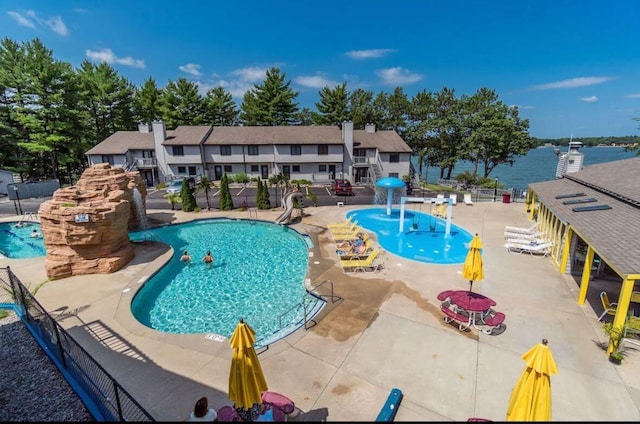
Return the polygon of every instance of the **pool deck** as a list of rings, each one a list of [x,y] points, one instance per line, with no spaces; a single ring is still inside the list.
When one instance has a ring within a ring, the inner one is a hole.
[[[522,354],[546,337],[560,373],[551,377],[554,421],[640,421],[640,353],[630,348],[621,366],[611,365],[597,343],[606,340],[591,304],[577,305],[578,286],[574,276],[560,275],[549,259],[507,253],[503,247],[504,225],[529,227],[523,203],[476,203],[472,206],[455,205],[452,222],[470,232],[479,234],[484,246],[485,280],[473,284],[473,289],[496,300],[496,310],[506,313],[506,330],[498,335],[479,334],[476,330],[461,332],[443,321],[436,295],[446,289],[468,289],[468,282],[461,277],[462,264],[444,265],[418,263],[384,252],[380,257],[385,269],[374,273],[345,274],[340,268],[326,223],[343,221],[347,211],[364,206],[306,208],[302,221],[291,226],[314,237],[309,277],[312,285],[331,279],[334,291],[342,300],[326,307],[314,328],[302,329],[271,346],[259,356],[270,389],[291,397],[299,410],[290,421],[374,421],[393,387],[401,389],[404,396],[395,421],[464,421],[473,416],[503,422],[511,391],[524,368]],[[134,260],[118,272],[107,275],[78,276],[49,282],[37,293],[37,299],[158,421],[185,421],[197,398],[206,395],[214,408],[230,404],[227,395],[231,351],[227,341],[199,335],[182,336],[158,333],[136,322],[128,307],[135,290],[175,253],[161,243],[136,243]],[[9,266],[28,287],[46,280],[43,258],[15,260],[0,259],[0,266]],[[198,218],[227,216],[249,218],[248,212],[202,212],[198,214],[167,210],[149,212],[151,220],[176,223]],[[274,220],[282,211],[258,212],[258,219]]]

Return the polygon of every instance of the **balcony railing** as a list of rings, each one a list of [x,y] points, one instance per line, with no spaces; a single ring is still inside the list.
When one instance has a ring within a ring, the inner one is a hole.
[[[354,155],[353,160],[354,165],[363,165],[368,166],[371,158],[364,156],[355,156]]]
[[[137,158],[133,160],[136,162],[138,168],[148,168],[155,167],[157,166],[157,162],[156,158]]]

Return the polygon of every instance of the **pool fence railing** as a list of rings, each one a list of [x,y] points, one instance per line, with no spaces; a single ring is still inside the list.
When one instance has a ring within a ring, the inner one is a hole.
[[[152,422],[156,421],[66,330],[44,309],[29,290],[8,267],[0,267],[0,309],[13,310],[41,348],[59,370],[96,421],[137,421]],[[9,339],[2,343],[12,343]]]

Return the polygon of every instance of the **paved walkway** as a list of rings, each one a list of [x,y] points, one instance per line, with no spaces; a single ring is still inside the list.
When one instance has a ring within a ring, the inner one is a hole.
[[[374,421],[392,388],[400,388],[405,395],[396,417],[396,421],[467,420],[470,416],[504,421],[510,393],[525,365],[519,356],[546,337],[560,372],[552,377],[553,419],[557,421],[640,421],[640,353],[631,349],[620,367],[609,363],[598,343],[606,339],[590,303],[580,307],[576,302],[578,287],[574,277],[560,275],[548,259],[506,253],[503,244],[504,225],[529,226],[522,204],[476,203],[472,206],[456,205],[453,214],[455,224],[480,235],[484,246],[485,280],[473,284],[475,290],[496,300],[496,309],[507,314],[505,331],[498,335],[479,334],[474,330],[463,333],[443,322],[436,295],[444,289],[468,289],[468,282],[461,277],[462,265],[433,265],[409,261],[388,253],[381,256],[386,269],[372,274],[345,275],[339,265],[325,224],[342,220],[350,207],[305,208],[306,216],[292,227],[310,233],[316,239],[310,272],[313,284],[329,279],[334,282],[335,293],[344,299],[324,310],[317,326],[298,331],[259,355],[270,389],[290,396],[300,410],[292,421]],[[60,323],[159,421],[184,421],[199,396],[208,396],[212,406],[228,405],[227,392],[231,352],[227,341],[208,340],[204,335],[167,335],[149,329],[136,322],[128,308],[136,289],[174,253],[163,244],[136,244],[134,261],[115,274],[72,277],[47,283],[36,296],[53,315],[60,314]],[[9,265],[24,283],[34,285],[46,279],[42,259],[1,260],[0,266]],[[195,217],[248,216],[248,212],[187,214],[168,210],[149,213],[152,220],[180,222]],[[260,212],[259,219],[274,220],[281,212]]]

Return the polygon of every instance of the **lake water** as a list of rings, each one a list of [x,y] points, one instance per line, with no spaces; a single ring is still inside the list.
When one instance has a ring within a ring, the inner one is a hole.
[[[498,177],[500,186],[507,188],[525,188],[531,183],[555,179],[555,174],[558,160],[553,147],[531,149],[528,154],[517,158],[513,166],[503,164],[496,167],[489,176],[493,178]],[[579,150],[584,154],[584,166],[631,158],[636,156],[636,152],[625,152],[623,147],[584,147]],[[426,171],[423,164],[423,179],[430,183],[437,183],[440,173],[439,168],[429,167]],[[473,171],[473,164],[467,161],[459,161],[451,174],[453,178],[464,171]],[[417,171],[417,158],[413,156],[412,161]],[[563,153],[568,150],[568,146],[563,146],[559,148]],[[477,173],[482,174],[482,167],[480,166]]]

